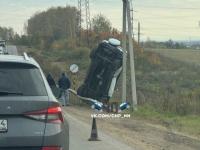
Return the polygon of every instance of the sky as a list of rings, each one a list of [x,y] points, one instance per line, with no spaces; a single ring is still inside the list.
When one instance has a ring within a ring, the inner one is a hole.
[[[145,40],[149,38],[152,40],[162,41],[170,39],[183,41],[187,41],[200,40],[200,0],[133,0],[134,18],[134,25],[133,30],[136,38],[137,36],[137,25],[139,21],[141,25],[141,39]],[[23,34],[23,27],[29,18],[37,12],[44,11],[51,7],[63,6],[69,5],[73,6],[77,6],[78,0],[0,0],[1,7],[0,12],[0,26],[8,27],[12,27],[18,34]],[[122,26],[122,0],[90,0],[90,4],[91,18],[96,15],[101,13],[107,17],[111,22],[113,27],[118,28],[116,29],[121,30]]]

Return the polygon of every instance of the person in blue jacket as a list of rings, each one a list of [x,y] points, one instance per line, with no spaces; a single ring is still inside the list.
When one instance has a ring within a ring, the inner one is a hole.
[[[71,86],[71,83],[69,79],[65,74],[66,73],[62,73],[62,74],[58,81],[58,85],[61,90],[60,97],[63,101],[63,104],[61,104],[65,106],[69,104],[69,97],[68,90]]]

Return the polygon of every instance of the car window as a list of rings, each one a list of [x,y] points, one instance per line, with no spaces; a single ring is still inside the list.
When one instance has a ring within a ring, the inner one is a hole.
[[[0,63],[0,92],[15,93],[21,93],[21,95],[26,96],[46,96],[47,94],[43,79],[41,75],[40,70],[34,66],[25,64],[4,63]],[[0,95],[1,97],[1,93]]]

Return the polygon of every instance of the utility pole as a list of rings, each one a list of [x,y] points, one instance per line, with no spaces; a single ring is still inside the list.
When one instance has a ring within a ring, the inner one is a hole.
[[[86,21],[85,19],[86,24],[87,36],[87,43],[89,47],[90,43],[89,40],[90,42],[89,37],[89,33],[91,29],[91,25],[90,14],[90,6],[89,8],[90,4],[89,6],[89,0],[85,0],[85,4],[86,14]]]
[[[133,0],[128,0],[130,5],[130,15],[131,21],[132,31],[133,29],[134,18],[133,15],[134,12],[133,7]],[[133,40],[135,35],[134,34],[134,33],[132,33],[133,35]]]
[[[138,22],[138,45],[140,48],[140,22]]]
[[[87,42],[89,47],[89,32],[91,28],[90,12],[90,7],[89,0],[78,0],[78,9],[80,14],[79,19],[79,32],[80,40],[82,35],[81,36],[82,25],[83,27],[82,21],[84,20],[83,17],[84,16],[85,16],[85,25],[87,32]],[[84,12],[84,15],[83,14]]]
[[[123,2],[123,30],[122,43],[123,53],[124,51],[123,58],[123,73],[122,90],[122,101],[123,103],[126,99],[126,79],[127,59],[126,42],[126,24],[128,20],[128,32],[129,48],[130,62],[131,78],[131,82],[132,100],[132,110],[137,110],[137,98],[136,89],[135,72],[134,56],[133,45],[133,13],[130,12],[133,12],[132,1],[130,3],[130,0],[122,0]]]
[[[81,34],[82,30],[81,32],[82,28],[82,0],[78,0],[78,33],[79,43],[80,46],[82,38],[82,32]]]
[[[135,72],[134,56],[133,45],[133,29],[131,23],[131,15],[130,4],[130,0],[127,0],[127,14],[128,26],[128,30],[129,44],[130,60],[131,76],[131,82],[132,98],[132,106],[133,110],[136,110],[137,108],[137,100],[136,87]]]
[[[126,86],[127,86],[126,81],[127,80],[126,77],[127,60],[127,56],[126,43],[126,22],[127,10],[126,12],[127,4],[127,0],[123,0],[123,24],[122,22],[123,26],[123,31],[122,40],[123,56],[123,71],[122,75],[123,73],[122,77],[123,75],[122,80],[122,103],[125,102],[126,102],[126,89],[127,91]]]

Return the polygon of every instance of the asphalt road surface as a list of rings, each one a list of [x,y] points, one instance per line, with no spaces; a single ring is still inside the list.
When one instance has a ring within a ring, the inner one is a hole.
[[[18,55],[17,47],[13,45],[8,45],[7,48],[8,53],[11,55]]]
[[[93,142],[89,142],[88,139],[90,135],[91,131],[91,124],[87,124],[75,118],[68,114],[69,113],[64,112],[64,117],[68,120],[69,124],[70,136],[70,150],[110,150],[136,150],[133,148],[128,146],[121,142],[106,134],[101,131],[98,131],[99,137],[101,141]]]

